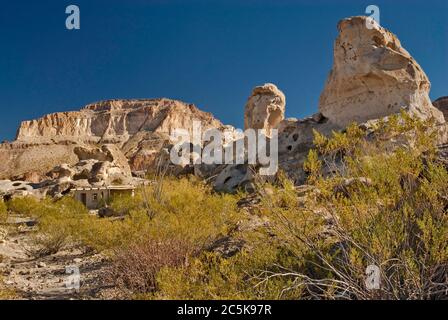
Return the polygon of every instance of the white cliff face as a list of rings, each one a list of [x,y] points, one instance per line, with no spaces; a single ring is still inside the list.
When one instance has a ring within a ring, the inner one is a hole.
[[[129,161],[132,170],[144,171],[152,167],[163,147],[169,144],[169,135],[173,129],[183,129],[192,131],[194,121],[201,122],[203,130],[214,128],[223,128],[223,124],[209,113],[201,111],[193,105],[170,99],[149,99],[147,100],[112,100],[91,104],[78,111],[49,114],[39,119],[22,122],[17,134],[17,140],[12,143],[0,144],[0,179],[15,178],[28,178],[32,173],[35,183],[45,178],[45,173],[61,163],[73,165],[78,162],[79,158],[75,151],[77,147],[85,147],[98,146],[104,144],[115,144]]]
[[[420,66],[402,46],[397,37],[387,30],[376,24],[371,29],[367,28],[368,22],[366,17],[353,17],[341,21],[338,26],[339,35],[335,43],[334,54],[334,64],[324,90],[320,98],[319,111],[333,123],[341,127],[345,127],[351,122],[361,123],[368,120],[380,118],[394,113],[398,113],[402,108],[424,118],[433,116],[440,122],[444,121],[442,114],[432,106],[429,96],[430,82]]]
[[[23,142],[40,142],[50,139],[63,140],[88,141],[125,142],[132,136],[141,131],[148,131],[169,134],[172,129],[181,128],[190,129],[194,120],[201,121],[205,128],[218,127],[223,125],[210,114],[199,110],[193,105],[169,99],[155,99],[151,100],[111,100],[89,105],[77,112],[65,112],[50,114],[36,120],[22,122],[17,135],[17,140]]]

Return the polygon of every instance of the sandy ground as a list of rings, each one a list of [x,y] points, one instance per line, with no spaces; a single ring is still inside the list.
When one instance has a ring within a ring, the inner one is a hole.
[[[113,288],[109,287],[100,281],[102,273],[107,265],[107,260],[102,256],[98,254],[85,253],[78,248],[66,248],[56,254],[37,258],[31,253],[35,248],[32,242],[32,227],[27,227],[26,224],[18,223],[8,226],[0,226],[3,231],[3,237],[0,231],[0,274],[3,278],[3,282],[0,287],[13,291],[16,299],[31,299],[35,300],[44,299],[54,300],[69,299],[110,299],[114,297]],[[79,290],[75,289],[79,280]],[[79,269],[79,278],[75,275]],[[9,231],[5,237],[5,230]]]

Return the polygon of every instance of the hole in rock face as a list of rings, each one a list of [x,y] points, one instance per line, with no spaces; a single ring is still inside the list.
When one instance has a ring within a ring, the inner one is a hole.
[[[373,39],[374,43],[379,47],[384,46],[386,44],[384,40],[377,36],[374,36]]]
[[[293,136],[293,140],[296,141],[297,141],[299,136],[296,132]]]
[[[290,151],[292,150],[292,146],[291,145],[286,148]]]
[[[21,185],[21,183],[18,182],[11,184],[15,187],[17,187]]]
[[[233,177],[230,176],[228,177],[224,180],[224,184],[228,183],[231,179]]]

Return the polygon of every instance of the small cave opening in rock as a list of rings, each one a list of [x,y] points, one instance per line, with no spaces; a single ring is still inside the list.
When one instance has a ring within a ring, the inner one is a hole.
[[[298,133],[295,133],[292,138],[293,138],[294,141],[297,141],[299,137]]]

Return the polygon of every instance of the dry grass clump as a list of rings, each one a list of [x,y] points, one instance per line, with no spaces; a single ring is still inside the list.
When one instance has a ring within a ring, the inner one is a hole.
[[[192,254],[190,245],[180,240],[171,240],[159,241],[151,239],[147,239],[126,247],[117,249],[114,253],[114,257],[113,262],[106,272],[105,279],[107,283],[113,283],[120,289],[130,295],[145,294],[156,292],[159,288],[157,281],[157,275],[162,268],[171,267],[185,266],[188,260],[188,257]]]

